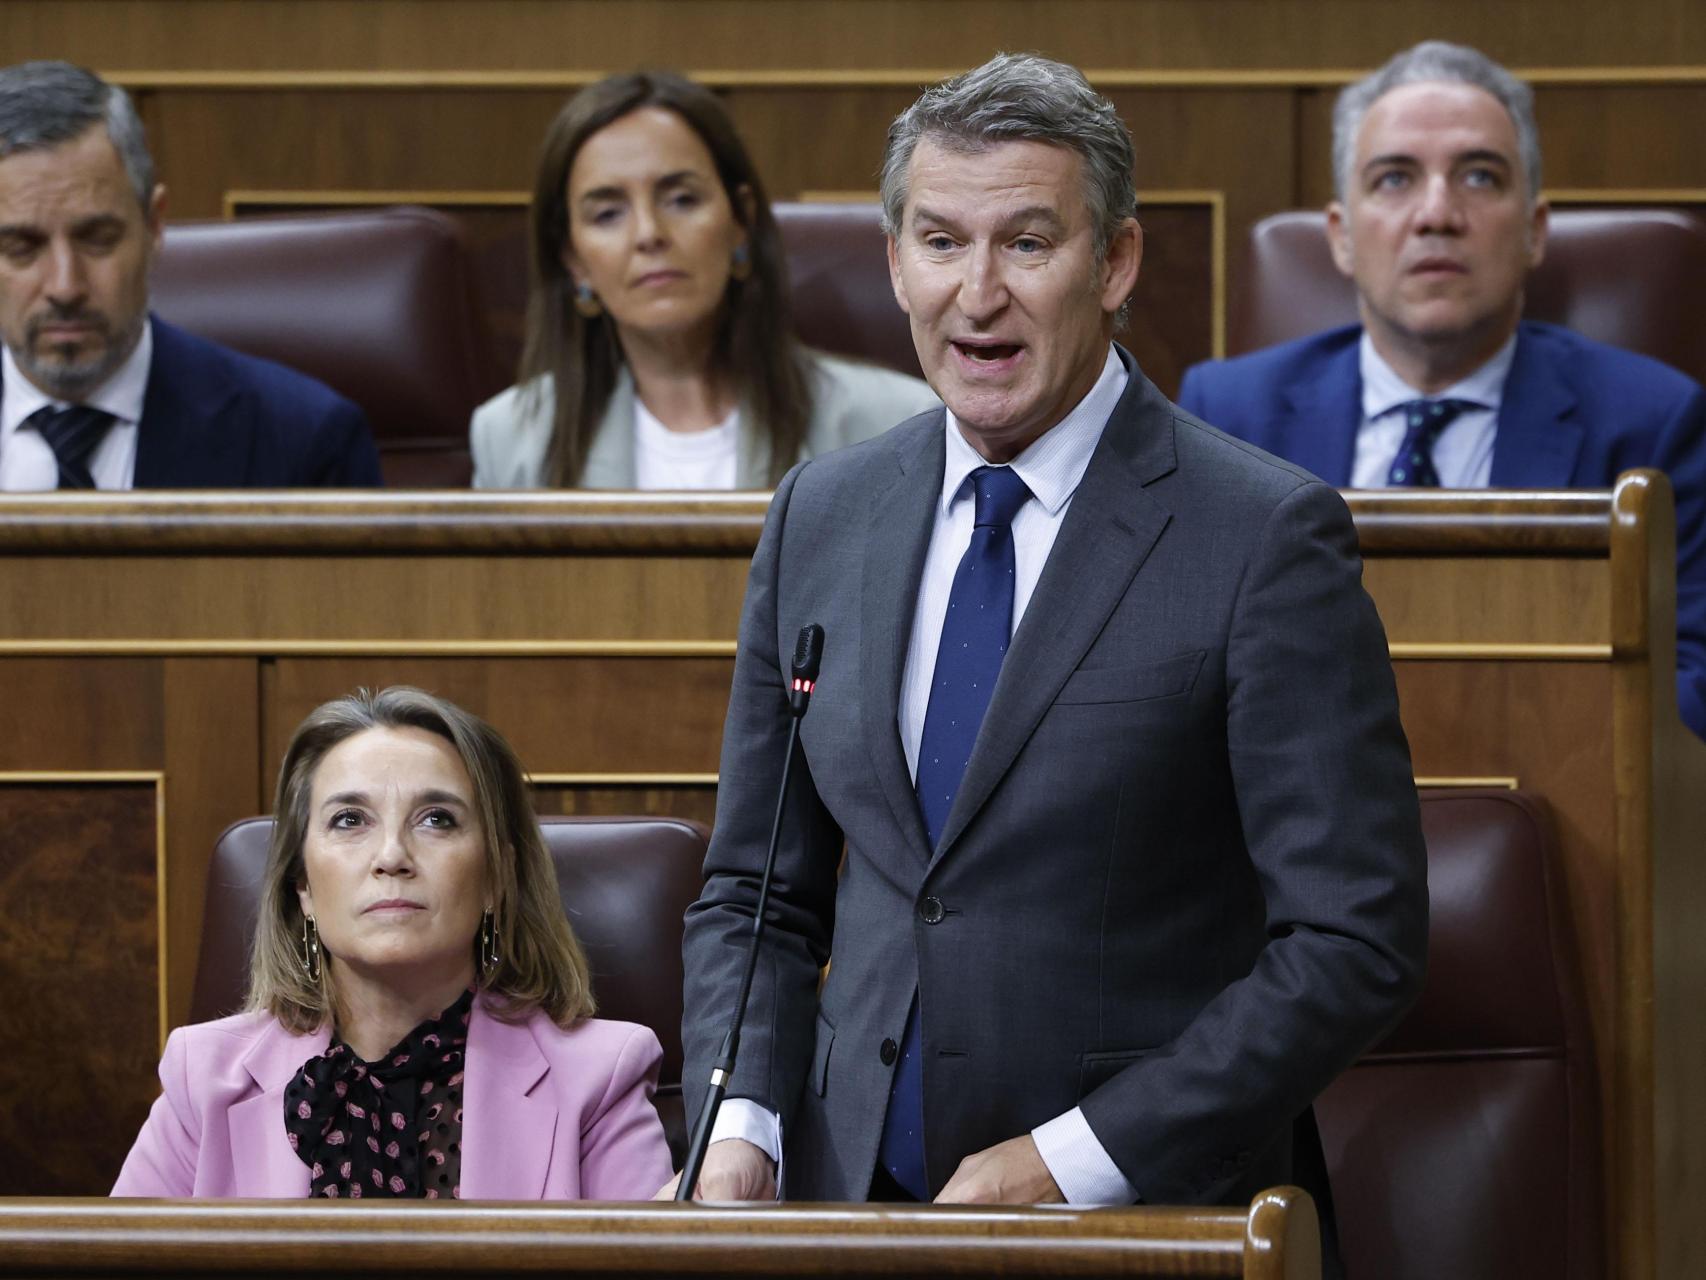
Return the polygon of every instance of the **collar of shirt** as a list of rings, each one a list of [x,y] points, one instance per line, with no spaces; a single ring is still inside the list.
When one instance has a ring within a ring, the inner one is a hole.
[[[1111,345],[1102,372],[1088,394],[1056,425],[1048,430],[1010,463],[1044,510],[1053,518],[1066,505],[1081,481],[1106,424],[1130,379],[1124,365]],[[988,463],[966,440],[951,409],[946,413],[946,460],[939,512],[944,517],[963,492],[969,498],[973,491],[966,483],[972,471]]]
[[[1470,402],[1497,413],[1502,399],[1503,388],[1514,358],[1516,337],[1514,333],[1490,359],[1467,377],[1436,394],[1427,396],[1407,384],[1378,352],[1365,328],[1359,343],[1359,359],[1364,420],[1371,422],[1404,403],[1418,399],[1457,399]]]
[[[138,343],[122,365],[82,403],[114,415],[120,425],[134,426],[140,423],[152,357],[152,321],[146,319]],[[9,346],[0,343],[0,439],[9,439],[28,418],[45,406],[64,407],[68,402],[49,397],[23,375]]]

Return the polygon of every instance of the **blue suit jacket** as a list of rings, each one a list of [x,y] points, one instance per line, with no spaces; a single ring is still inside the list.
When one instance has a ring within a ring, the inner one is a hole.
[[[1665,471],[1675,490],[1678,546],[1678,675],[1681,716],[1696,734],[1706,739],[1706,393],[1694,380],[1655,360],[1590,340],[1556,325],[1522,322],[1498,417],[1490,480],[1495,488],[1609,488],[1622,471],[1647,466]],[[1229,433],[1299,465],[1337,486],[1348,486],[1362,409],[1358,348],[1362,328],[1352,325],[1226,361],[1202,363],[1186,372],[1178,403]]]
[[[134,484],[136,489],[374,487],[381,483],[377,452],[362,410],[321,383],[284,366],[236,352],[153,317],[153,351],[137,439]]]

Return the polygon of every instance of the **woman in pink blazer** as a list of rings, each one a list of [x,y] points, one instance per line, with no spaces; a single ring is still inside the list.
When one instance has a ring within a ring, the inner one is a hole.
[[[159,1070],[163,1088],[121,1172],[112,1194],[160,1197],[642,1199],[672,1174],[662,1126],[651,1101],[662,1052],[653,1032],[633,1024],[595,1020],[585,958],[569,930],[518,760],[496,731],[464,710],[417,690],[399,687],[337,700],[314,711],[297,731],[282,765],[245,1013],[172,1032]]]

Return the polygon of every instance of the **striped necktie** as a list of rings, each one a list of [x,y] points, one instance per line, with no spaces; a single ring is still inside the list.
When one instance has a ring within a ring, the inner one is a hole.
[[[96,487],[89,466],[90,458],[117,419],[113,414],[85,405],[71,405],[64,408],[46,406],[30,416],[22,425],[36,430],[52,449],[58,464],[58,489],[91,489]]]

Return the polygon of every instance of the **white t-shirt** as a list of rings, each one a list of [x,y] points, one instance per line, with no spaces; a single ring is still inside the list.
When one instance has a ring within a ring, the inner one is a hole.
[[[730,490],[736,488],[738,407],[716,426],[686,433],[669,429],[635,397],[635,463],[636,487],[641,490]]]

